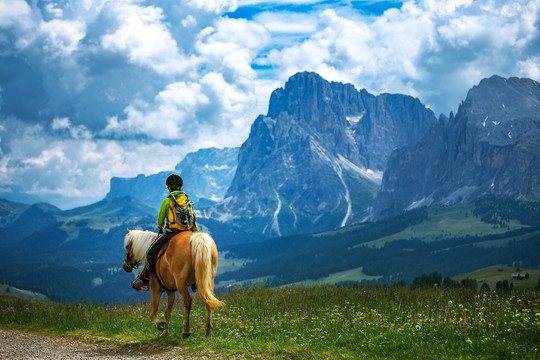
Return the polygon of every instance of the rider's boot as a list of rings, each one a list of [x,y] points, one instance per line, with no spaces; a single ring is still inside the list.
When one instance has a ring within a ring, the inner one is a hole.
[[[149,284],[149,279],[147,279],[144,275],[145,271],[143,270],[139,276],[133,281],[131,285],[135,290],[140,291],[138,290],[148,291],[150,287]]]

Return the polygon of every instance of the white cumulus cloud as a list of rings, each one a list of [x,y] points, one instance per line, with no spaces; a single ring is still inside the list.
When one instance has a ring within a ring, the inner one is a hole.
[[[214,13],[215,14],[221,14],[225,12],[235,11],[237,7],[237,0],[188,0],[188,4],[196,8],[201,9],[205,11]]]
[[[138,65],[147,66],[161,74],[179,74],[185,72],[189,65],[189,60],[181,54],[176,42],[171,34],[167,24],[163,22],[163,12],[161,8],[150,6],[143,7],[132,3],[119,2],[114,5],[113,10],[120,25],[114,32],[102,36],[102,45],[105,49],[125,53],[130,61]]]
[[[48,22],[41,22],[41,29],[45,36],[45,49],[49,52],[59,54],[63,56],[67,56],[77,49],[79,41],[84,38],[86,30],[85,22],[54,19]]]

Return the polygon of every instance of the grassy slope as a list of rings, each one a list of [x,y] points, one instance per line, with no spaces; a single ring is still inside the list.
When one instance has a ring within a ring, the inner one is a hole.
[[[304,285],[327,284],[332,285],[340,283],[351,282],[359,282],[363,280],[378,280],[381,276],[374,276],[366,275],[363,271],[363,267],[358,268],[330,274],[328,276],[314,280],[309,280],[298,282],[299,285]]]
[[[504,233],[508,231],[519,229],[525,227],[518,220],[510,220],[507,227],[501,227],[497,225],[486,223],[476,216],[472,215],[474,205],[463,205],[454,207],[436,207],[428,208],[429,220],[420,224],[410,226],[404,230],[394,234],[367,243],[367,245],[375,247],[381,247],[388,242],[403,239],[417,238],[425,242],[431,242],[446,239],[463,237],[468,235],[473,236],[479,236]]]
[[[506,280],[510,283],[514,283],[514,289],[519,290],[533,290],[538,284],[538,280],[540,277],[540,269],[527,269],[515,267],[511,267],[504,265],[495,265],[489,267],[483,268],[473,272],[462,274],[452,277],[455,280],[460,281],[467,278],[476,279],[479,284],[487,283],[490,287],[490,289],[494,289],[497,282]],[[529,272],[529,279],[522,279],[518,280],[512,278],[512,274],[519,274],[517,273],[524,275]]]
[[[16,298],[21,299],[32,300],[45,301],[50,300],[43,294],[26,290],[22,290],[7,284],[0,284],[0,296],[7,296]]]
[[[407,287],[351,288],[322,286],[318,287],[291,287],[272,289],[262,287],[239,290],[220,296],[227,304],[224,309],[214,312],[214,332],[211,338],[204,337],[205,307],[195,298],[191,320],[193,335],[186,340],[181,337],[182,306],[177,304],[170,326],[171,334],[166,338],[160,338],[149,318],[148,303],[116,306],[99,306],[82,303],[71,305],[25,301],[0,297],[0,328],[26,330],[47,334],[82,339],[86,341],[112,344],[128,352],[136,350],[148,355],[170,350],[182,357],[282,359],[495,359],[507,358],[534,359],[539,357],[540,331],[540,310],[535,292],[517,293],[482,293],[456,289],[411,289]]]
[[[218,269],[218,274],[224,273],[230,271],[234,271],[240,269],[251,261],[247,259],[243,259],[233,258],[229,256],[227,251],[219,252]]]
[[[8,226],[18,219],[23,212],[28,209],[29,205],[17,203],[2,199],[0,199],[0,228]]]

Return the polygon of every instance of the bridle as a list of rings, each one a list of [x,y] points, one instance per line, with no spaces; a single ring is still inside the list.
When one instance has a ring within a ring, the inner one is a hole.
[[[135,261],[133,253],[132,245],[131,243],[127,246],[126,251],[126,255],[125,260],[123,266],[124,271],[128,272],[132,272],[133,269],[138,268],[140,264]]]

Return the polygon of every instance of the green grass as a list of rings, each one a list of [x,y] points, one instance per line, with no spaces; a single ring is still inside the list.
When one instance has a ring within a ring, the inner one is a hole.
[[[303,359],[462,359],[472,358],[493,359],[536,359],[540,357],[540,293],[534,291],[509,293],[484,293],[459,289],[412,289],[405,287],[350,288],[326,286],[310,287],[289,287],[278,289],[259,287],[236,290],[220,297],[228,303],[224,309],[214,312],[214,335],[208,339],[204,335],[205,307],[195,300],[191,320],[193,335],[185,340],[181,336],[182,306],[177,304],[171,325],[171,334],[166,338],[160,338],[149,318],[148,304],[101,306],[81,303],[74,305],[0,298],[0,327],[79,338],[87,341],[109,343],[129,351],[135,348],[147,351],[173,351],[180,356],[205,356],[212,358]]]

